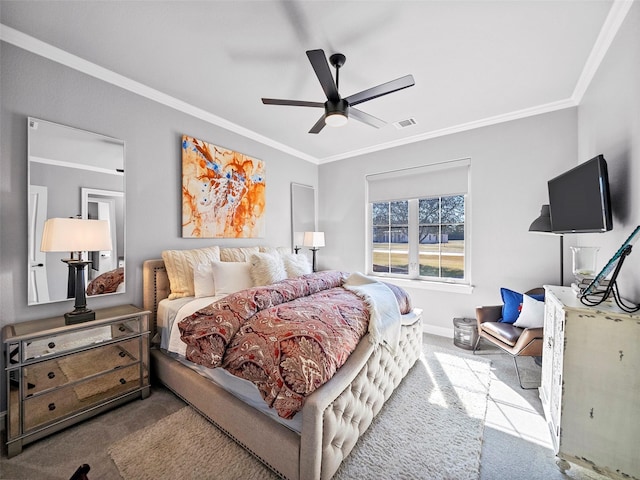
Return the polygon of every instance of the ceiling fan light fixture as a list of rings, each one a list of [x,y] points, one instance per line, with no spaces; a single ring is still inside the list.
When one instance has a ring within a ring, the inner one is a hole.
[[[335,102],[329,101],[325,102],[325,124],[332,127],[338,127],[346,125],[348,121],[348,113],[349,105],[343,98]]]
[[[325,124],[332,127],[340,127],[346,125],[348,122],[348,117],[341,113],[336,113],[328,114],[325,118]]]

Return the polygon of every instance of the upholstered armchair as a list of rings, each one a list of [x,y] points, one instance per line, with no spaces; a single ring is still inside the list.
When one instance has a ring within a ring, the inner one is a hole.
[[[513,357],[517,375],[521,388],[526,389],[538,388],[523,386],[518,368],[517,357],[524,356],[541,357],[543,348],[543,327],[529,328],[522,328],[510,323],[499,322],[503,315],[503,305],[494,305],[490,306],[480,306],[476,308],[476,313],[478,337],[472,353],[476,354],[481,337]],[[544,288],[536,288],[525,292],[525,295],[534,295],[539,298],[544,296]]]

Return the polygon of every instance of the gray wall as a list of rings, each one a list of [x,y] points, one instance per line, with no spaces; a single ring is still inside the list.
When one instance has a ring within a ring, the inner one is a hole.
[[[529,224],[539,215],[542,204],[548,203],[547,180],[575,165],[577,161],[577,131],[576,108],[560,111],[430,140],[343,161],[321,165],[319,171],[319,228],[325,232],[327,246],[319,251],[319,265],[351,271],[365,271],[365,174],[467,157],[471,159],[470,231],[471,245],[468,259],[471,263],[472,284],[476,286],[472,293],[456,293],[408,286],[415,306],[424,309],[425,330],[445,335],[452,335],[452,319],[456,317],[475,317],[475,306],[501,303],[499,290],[502,286],[521,291],[544,284],[558,284],[560,267],[559,236],[528,233]]]
[[[613,230],[607,233],[576,236],[580,245],[601,247],[598,253],[598,268],[603,267],[607,261],[620,247],[636,226],[640,225],[640,2],[634,2],[619,32],[589,87],[578,110],[578,151],[580,161],[585,161],[600,153],[604,154],[608,164],[614,220]],[[631,255],[627,257],[620,273],[618,284],[622,295],[636,303],[640,302],[640,242],[637,242]]]
[[[195,248],[214,244],[240,246],[263,244],[275,246],[291,246],[290,182],[316,186],[317,166],[174,110],[2,42],[0,48],[1,125],[0,144],[0,181],[2,194],[0,208],[0,321],[4,324],[60,314],[73,309],[73,301],[27,307],[27,116],[33,116],[124,140],[126,145],[126,244],[127,266],[126,294],[88,300],[90,308],[126,303],[142,305],[142,262],[146,259],[159,257],[163,249],[174,248],[178,249]],[[266,213],[267,232],[265,239],[181,239],[181,157],[180,140],[184,133],[246,154],[265,161],[267,170]]]

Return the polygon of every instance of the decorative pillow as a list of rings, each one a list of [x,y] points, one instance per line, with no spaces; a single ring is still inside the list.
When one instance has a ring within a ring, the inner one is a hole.
[[[295,278],[303,275],[312,273],[312,267],[307,256],[302,254],[285,253],[281,255],[288,278]]]
[[[501,288],[501,294],[503,302],[502,317],[501,322],[513,324],[517,319],[522,308],[523,298],[523,294],[505,288]],[[531,295],[531,297],[537,300],[543,300],[545,295]]]
[[[287,278],[287,272],[286,272],[283,260],[279,255],[273,255],[266,253],[256,253],[251,258],[251,275],[254,285],[257,286],[269,285],[285,279]]]
[[[253,283],[250,272],[251,266],[250,262],[212,262],[213,279],[215,287],[215,295],[228,295],[238,291],[253,287]]]
[[[259,252],[259,247],[236,247],[220,248],[220,260],[227,262],[249,262],[252,255]]]
[[[289,247],[276,247],[264,246],[260,246],[259,248],[259,252],[262,253],[278,254],[282,256],[286,255],[291,253],[291,248]]]
[[[514,326],[522,328],[541,328],[544,324],[544,302],[535,299],[528,295],[524,295],[522,307],[520,314],[517,320],[515,321]]]
[[[194,267],[194,293],[196,298],[210,296],[215,296],[215,287],[212,264],[210,261],[209,263],[199,264]]]
[[[218,246],[214,246],[199,249],[185,250],[166,250],[161,253],[163,258],[169,279],[171,292],[168,298],[173,299],[191,296],[195,296],[194,285],[194,266],[198,264],[211,262],[220,260],[220,250]]]

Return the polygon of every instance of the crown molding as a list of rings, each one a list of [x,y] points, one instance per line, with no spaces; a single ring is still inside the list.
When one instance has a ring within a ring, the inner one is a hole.
[[[328,163],[375,152],[382,150],[396,147],[444,136],[489,126],[542,114],[577,106],[577,103],[571,98],[525,109],[482,119],[428,132],[394,141],[380,144],[369,147],[363,149],[355,150],[342,154],[324,158],[320,162],[321,164]]]
[[[634,0],[614,0],[613,4],[596,40],[575,87],[571,98],[578,104],[580,104],[584,95],[592,80],[621,26],[632,5]]]
[[[78,71],[176,110],[192,116],[283,152],[315,164],[320,163],[317,158],[280,143],[195,106],[155,89],[86,60],[54,46],[0,23],[0,40]]]

